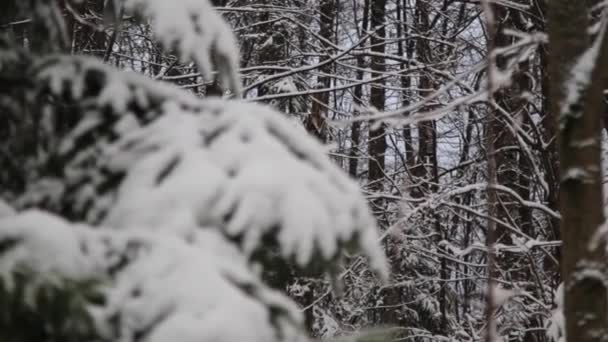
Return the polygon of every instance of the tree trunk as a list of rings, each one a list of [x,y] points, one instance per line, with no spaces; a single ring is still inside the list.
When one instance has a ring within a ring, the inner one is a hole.
[[[423,197],[429,191],[429,180],[427,167],[431,164],[434,142],[433,143],[434,131],[433,122],[427,121],[422,121],[417,124],[418,136],[418,148],[417,159],[414,166],[411,171],[415,186],[412,190],[412,196],[418,198]],[[417,1],[415,15],[417,33],[422,36],[426,36],[430,30],[428,4],[422,1]],[[431,64],[431,53],[428,39],[417,39],[416,48],[417,57],[420,63]],[[433,91],[433,83],[427,71],[422,71],[420,76],[418,85],[420,98],[423,99],[430,95]],[[430,109],[427,105],[422,111]]]
[[[371,0],[371,13],[370,20],[371,28],[375,31],[371,38],[371,51],[376,54],[372,57],[371,69],[374,77],[382,75],[386,70],[385,60],[382,56],[385,52],[385,39],[386,35],[385,22],[385,14],[386,0]],[[379,192],[383,190],[383,184],[385,164],[384,158],[387,146],[385,138],[385,128],[383,124],[376,128],[370,126],[369,133],[368,150],[369,154],[368,171],[368,178],[372,190]],[[370,101],[371,106],[380,111],[384,110],[385,102],[385,90],[383,86],[384,81],[378,80],[371,86]],[[375,211],[382,210],[382,201],[374,201]]]
[[[349,173],[353,178],[357,178],[358,174],[357,170],[358,168],[358,154],[360,139],[360,122],[354,122],[351,127],[351,147],[349,163]],[[363,4],[363,14],[361,28],[359,38],[360,38],[368,31],[369,11],[369,0],[365,0]],[[355,107],[363,105],[362,95],[363,96],[363,84],[359,84],[354,88],[353,101]],[[362,82],[364,75],[363,69],[365,65],[364,57],[360,54],[357,58],[357,80]],[[355,108],[355,116],[357,112]]]
[[[607,325],[607,299],[605,283],[606,261],[603,244],[596,248],[592,247],[598,227],[604,222],[601,174],[601,119],[603,107],[602,79],[606,69],[602,62],[608,58],[605,34],[598,35],[598,44],[591,44],[587,29],[589,25],[588,14],[593,1],[552,0],[549,7],[551,106],[552,113],[559,113],[559,151],[561,167],[560,190],[561,230],[563,242],[562,257],[562,275],[564,283],[565,303],[566,333],[568,341],[603,341]],[[594,57],[592,51],[597,48],[599,55]]]
[[[398,56],[407,58],[408,60],[412,58],[414,48],[413,43],[408,43],[406,47],[404,40],[407,31],[409,35],[407,8],[407,0],[398,0],[396,8],[397,12],[397,19],[400,23],[397,26],[397,36],[401,38],[398,43]],[[403,166],[407,169],[411,168],[415,163],[414,152],[411,129],[411,125],[405,124],[403,128],[404,152],[406,164]],[[408,90],[411,88],[411,77],[403,75],[401,78],[401,86],[403,89],[401,102],[403,107],[407,107],[410,105],[412,93]],[[403,62],[400,67],[403,73],[409,67],[409,63]]]
[[[305,126],[309,132],[323,142],[327,142],[327,128],[326,119],[328,112],[330,93],[326,91],[321,93],[317,94],[312,97],[312,103],[311,114],[306,118]],[[319,35],[328,42],[334,42],[334,23],[336,8],[336,0],[321,0],[319,6],[319,18],[320,24]],[[328,75],[332,73],[332,63],[322,65],[319,70],[321,74],[318,78],[316,89],[328,89],[331,85],[331,79]],[[329,43],[321,42],[324,47],[323,51],[326,55],[326,59],[330,58],[332,49]]]

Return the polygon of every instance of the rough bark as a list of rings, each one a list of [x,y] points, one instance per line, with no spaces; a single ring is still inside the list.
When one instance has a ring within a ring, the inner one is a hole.
[[[591,249],[590,243],[595,239],[595,233],[604,220],[602,198],[600,143],[601,118],[603,109],[602,78],[606,68],[598,67],[591,70],[589,83],[580,82],[576,88],[571,85],[573,72],[581,76],[577,69],[578,61],[593,46],[586,30],[589,26],[588,13],[593,1],[552,0],[549,8],[551,98],[551,111],[559,114],[559,151],[561,167],[560,190],[561,231],[563,242],[562,253],[562,275],[565,285],[565,303],[566,333],[568,341],[601,341],[605,336],[607,324],[607,296],[604,281],[606,274],[606,259],[603,246]],[[605,61],[608,56],[606,39],[603,40],[597,61]],[[594,58],[583,60],[586,66],[592,65]],[[579,96],[571,97],[575,91]]]
[[[361,127],[359,122],[354,122],[351,127],[351,147],[349,163],[349,174],[355,178],[358,176],[358,154],[360,139],[360,131]],[[369,0],[365,0],[363,4],[363,14],[361,28],[359,36],[360,38],[368,30],[369,18]],[[356,107],[363,104],[363,84],[358,84],[355,88],[353,94],[353,102]],[[357,58],[357,80],[363,80],[364,74],[363,69],[365,65],[365,61],[362,55],[358,55]],[[355,115],[359,114],[355,109]]]
[[[374,78],[386,71],[385,59],[381,56],[385,53],[385,46],[384,42],[386,35],[385,22],[386,0],[370,0],[371,9],[370,22],[371,29],[376,31],[371,38],[371,51],[375,53],[371,61],[371,68]],[[368,164],[368,178],[372,190],[377,191],[382,191],[385,165],[384,157],[387,146],[385,138],[385,128],[383,124],[376,128],[370,126],[369,135],[369,143],[368,152],[370,158]],[[384,110],[385,102],[385,90],[383,86],[383,81],[378,80],[375,84],[371,86],[370,101],[370,105],[378,110]],[[381,201],[376,201],[375,206],[376,211],[380,205],[381,208]]]
[[[412,189],[412,196],[418,198],[424,196],[429,190],[428,168],[431,164],[433,153],[433,147],[434,127],[433,122],[424,121],[417,124],[418,138],[418,149],[416,161],[411,171],[416,187]],[[428,3],[421,1],[417,1],[415,14],[417,33],[423,36],[427,34],[430,29]],[[427,72],[423,71],[418,79],[419,96],[422,100],[433,92],[433,82]],[[431,63],[431,54],[429,41],[425,39],[418,39],[416,45],[416,52],[418,59],[421,63]],[[422,111],[431,109],[427,106],[422,109]]]
[[[327,127],[326,120],[328,112],[330,97],[330,92],[322,92],[312,97],[312,105],[311,112],[305,123],[306,129],[320,140],[325,143],[327,139]],[[319,35],[327,42],[321,42],[323,47],[323,51],[327,56],[323,59],[328,59],[332,50],[331,46],[328,42],[334,42],[334,22],[336,10],[336,0],[321,0],[319,4],[319,20],[320,24]],[[330,88],[331,84],[331,79],[328,75],[332,73],[332,64],[330,63],[322,66],[319,70],[321,74],[318,78],[317,84],[317,88],[324,89]]]

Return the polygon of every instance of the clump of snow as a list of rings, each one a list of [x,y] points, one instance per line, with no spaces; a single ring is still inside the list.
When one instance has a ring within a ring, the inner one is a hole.
[[[0,219],[4,217],[11,216],[15,214],[15,210],[9,205],[4,201],[1,198],[0,201]]]
[[[298,92],[298,89],[292,77],[286,77],[278,81],[272,86],[273,90],[273,93],[294,93]]]
[[[231,29],[224,21],[219,14],[214,11],[208,0],[125,0],[125,9],[140,12],[151,20],[154,29],[161,43],[167,48],[174,49],[184,58],[192,58],[197,64],[205,78],[213,80],[212,73],[214,67],[218,70],[222,84],[240,97],[241,86],[237,70],[239,66],[239,52],[237,44]]]
[[[566,342],[565,327],[565,317],[563,313],[564,305],[564,295],[563,282],[558,287],[555,292],[554,299],[556,306],[552,311],[550,316],[545,323],[545,327],[547,335],[553,342]]]
[[[164,108],[165,115],[150,125],[125,136],[103,152],[107,169],[126,172],[126,176],[118,192],[117,200],[108,213],[105,224],[120,227],[139,225],[153,228],[178,230],[198,224],[221,227],[224,233],[240,241],[241,248],[248,255],[265,250],[262,239],[271,235],[285,258],[292,258],[301,266],[306,267],[317,256],[329,261],[338,258],[341,247],[352,242],[371,258],[373,267],[385,277],[384,258],[378,245],[374,220],[356,184],[348,179],[325,155],[321,145],[269,108],[249,103],[217,101],[204,101],[203,112],[197,116],[174,103],[167,102]]]
[[[562,182],[569,181],[585,181],[589,179],[590,178],[590,174],[585,169],[581,168],[567,168],[563,173],[561,178]]]
[[[6,242],[11,241],[16,244],[8,252],[4,251],[0,260],[0,274],[5,275],[17,267],[26,265],[43,274],[51,275],[55,272],[70,278],[80,279],[92,276],[90,268],[80,256],[78,240],[73,237],[71,229],[66,228],[66,223],[60,218],[37,211],[32,211],[19,215],[14,215],[0,219],[0,241]]]
[[[44,277],[58,275],[71,279],[97,279],[105,300],[103,304],[90,304],[88,308],[102,336],[109,340],[132,341],[143,336],[143,341],[232,341],[245,339],[251,341],[303,341],[300,329],[302,319],[295,305],[284,296],[265,287],[249,270],[245,259],[234,251],[228,259],[225,254],[214,254],[218,250],[229,251],[231,247],[221,236],[209,240],[210,229],[199,240],[223,244],[223,247],[203,248],[198,244],[189,245],[181,239],[167,234],[135,229],[116,231],[71,224],[58,217],[38,211],[27,211],[21,214],[0,220],[0,242],[12,241],[14,245],[8,247],[0,260],[0,274],[6,279],[17,267],[27,267]]]
[[[516,295],[516,291],[515,291],[511,289],[505,289],[504,287],[494,284],[491,293],[495,307],[500,307],[506,303],[509,299]]]

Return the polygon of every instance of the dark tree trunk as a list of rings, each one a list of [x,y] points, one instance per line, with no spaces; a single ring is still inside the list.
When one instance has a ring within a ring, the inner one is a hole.
[[[326,120],[328,112],[330,97],[330,92],[327,91],[317,94],[312,97],[312,105],[311,112],[305,123],[307,130],[323,142],[327,142],[327,127]],[[319,35],[328,42],[332,42],[334,37],[334,24],[336,8],[336,0],[321,0],[319,6],[319,16],[320,26]],[[319,70],[322,75],[318,76],[317,88],[322,89],[328,89],[331,85],[331,79],[328,75],[332,73],[332,64],[329,63],[322,66]],[[330,44],[323,42],[324,47],[325,59],[330,58],[332,49]]]
[[[381,76],[386,70],[385,60],[382,56],[385,52],[385,39],[386,35],[385,22],[385,14],[386,0],[371,0],[371,14],[370,19],[371,29],[375,31],[371,39],[371,49],[375,54],[372,58],[371,70],[373,71],[373,77]],[[379,192],[383,190],[383,184],[385,165],[384,157],[387,146],[385,138],[385,126],[382,124],[375,128],[370,126],[369,135],[369,148],[368,177],[372,190]],[[371,106],[380,111],[384,110],[385,102],[385,90],[383,86],[384,81],[378,80],[375,84],[371,86],[370,101]],[[379,200],[374,202],[375,210],[382,210],[383,201]]]
[[[360,141],[360,131],[361,127],[359,122],[353,122],[351,129],[351,147],[349,163],[349,173],[353,178],[357,178],[358,174],[358,153]],[[361,28],[359,38],[360,38],[368,31],[369,13],[369,0],[365,0],[363,4],[363,14]],[[353,98],[354,96],[353,102],[356,107],[360,107],[363,103],[363,84],[359,84],[354,89]],[[362,82],[364,75],[363,69],[365,65],[364,57],[360,54],[357,58],[357,80]],[[355,109],[355,115],[357,115],[357,111]]]
[[[604,277],[607,271],[604,242],[594,241],[597,230],[604,221],[601,174],[601,119],[603,112],[603,79],[607,69],[603,64],[608,57],[608,47],[605,35],[601,39],[596,66],[589,71],[589,82],[577,82],[576,87],[572,86],[572,74],[576,73],[579,78],[584,77],[576,67],[580,58],[592,45],[587,30],[589,26],[588,14],[593,1],[552,0],[549,7],[551,99],[551,112],[559,114],[559,153],[561,166],[560,203],[562,241],[562,276],[564,280],[566,333],[568,341],[603,341],[607,327],[607,297]],[[588,68],[597,60],[590,58],[583,61]],[[600,247],[590,246],[594,242],[598,242]]]

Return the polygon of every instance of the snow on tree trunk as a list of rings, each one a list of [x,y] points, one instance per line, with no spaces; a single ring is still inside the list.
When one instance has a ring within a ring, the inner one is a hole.
[[[566,323],[566,339],[570,341],[597,341],[605,339],[608,314],[608,298],[605,285],[606,263],[606,254],[603,248],[591,248],[597,229],[604,222],[600,154],[603,77],[607,69],[602,64],[608,57],[608,41],[606,37],[606,20],[604,16],[600,30],[593,42],[586,30],[589,26],[588,13],[590,6],[584,1],[555,0],[549,6],[551,80],[552,84],[551,109],[559,115],[559,130],[561,181],[560,188],[560,212],[562,216],[561,233],[563,241],[562,262],[562,275],[565,295],[564,312]]]

